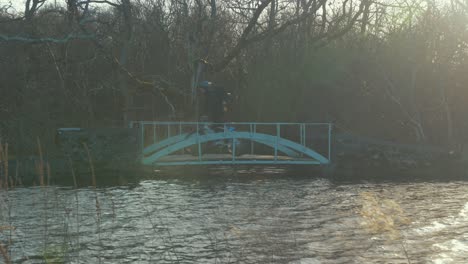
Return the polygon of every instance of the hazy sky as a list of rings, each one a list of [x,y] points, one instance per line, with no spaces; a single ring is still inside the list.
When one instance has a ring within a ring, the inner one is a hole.
[[[17,12],[21,12],[24,10],[24,6],[25,0],[0,0],[0,6],[8,5],[10,2],[14,8],[15,8]],[[59,4],[66,1],[63,0],[46,0],[46,4],[54,4],[55,2],[58,4]]]
[[[0,0],[0,7],[8,4],[11,3],[16,12],[21,12],[24,10],[24,6],[25,0]],[[46,0],[46,4],[54,4],[61,5],[65,3],[67,1],[63,0]],[[448,2],[451,0],[436,0],[434,1],[442,3],[444,2]],[[113,1],[117,2],[119,1],[115,0]],[[10,10],[11,13],[14,10]],[[392,1],[394,0],[390,0],[388,1]]]

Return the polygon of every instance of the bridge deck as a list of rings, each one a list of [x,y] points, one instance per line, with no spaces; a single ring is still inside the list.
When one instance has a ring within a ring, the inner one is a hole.
[[[186,154],[184,155],[171,155],[163,157],[158,160],[162,162],[181,161],[198,161],[200,157],[192,155]],[[237,156],[234,158],[237,160],[275,160],[275,156],[271,155],[256,155],[247,154],[243,155]],[[200,159],[205,161],[212,160],[232,160],[232,154],[203,154]],[[290,160],[296,160],[298,159],[286,156],[277,156],[277,160],[281,161]],[[308,159],[302,159],[305,160],[310,160]]]
[[[274,155],[257,155],[247,154],[236,156],[234,161],[231,154],[203,154],[200,159],[198,156],[197,156],[187,154],[183,155],[171,155],[163,157],[156,162],[155,165],[193,165],[226,164],[317,164],[319,163],[306,158],[294,158],[286,156],[277,156],[276,159]]]

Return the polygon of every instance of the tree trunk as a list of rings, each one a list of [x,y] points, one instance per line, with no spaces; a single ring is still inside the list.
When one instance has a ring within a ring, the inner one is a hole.
[[[126,68],[128,61],[128,54],[132,37],[132,28],[131,9],[130,0],[122,0],[122,9],[124,21],[124,29],[123,33],[124,37],[123,45],[120,51],[120,58],[119,62],[124,69]],[[129,90],[128,86],[128,82],[126,74],[120,70],[119,73],[119,80],[120,88],[123,98],[123,118],[124,126],[126,126],[130,120],[129,119],[129,111],[132,104],[132,99]]]

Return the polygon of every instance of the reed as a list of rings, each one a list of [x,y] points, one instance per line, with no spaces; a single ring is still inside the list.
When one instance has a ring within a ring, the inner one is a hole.
[[[22,185],[21,179],[19,177],[19,168],[20,164],[18,160],[16,160],[16,166],[15,175],[15,179],[14,184],[15,186]]]
[[[10,264],[12,263],[7,251],[2,243],[0,243],[0,253],[2,256],[5,262],[5,264]]]
[[[9,186],[9,178],[8,163],[9,159],[8,152],[8,142],[7,144],[6,142],[4,147],[1,141],[0,144],[0,164],[1,162],[3,166],[2,167],[3,171],[2,172],[4,177],[3,180],[3,186],[8,192]]]
[[[4,178],[1,177],[2,176],[4,171],[3,170],[3,157],[4,159],[3,150],[3,146],[1,140],[0,142],[0,189],[6,188],[6,189],[8,188],[3,186],[6,185],[2,182],[4,182]]]
[[[77,182],[74,168],[73,163],[70,157],[68,157],[68,159],[70,166],[72,176],[74,187],[75,204],[76,208],[76,223],[79,223],[79,208],[78,189]],[[80,225],[77,224],[76,227],[76,236],[77,245],[81,244],[80,243],[80,234],[79,236],[80,229]],[[79,249],[77,252],[77,263],[81,262],[80,261],[79,254]]]
[[[95,173],[94,166],[90,152],[88,145],[84,142],[83,141],[83,145],[86,151],[90,168],[91,171],[92,185],[94,191],[95,197],[96,214],[97,218],[97,229],[99,242],[101,242],[101,209],[98,196],[97,189],[96,177]],[[98,262],[101,263],[101,259],[102,258],[98,257]]]
[[[362,192],[360,195],[361,206],[359,213],[363,220],[362,223],[366,230],[373,234],[382,234],[388,239],[395,241],[399,241],[408,264],[411,264],[411,262],[405,242],[403,238],[402,231],[403,228],[411,223],[410,219],[406,217],[404,212],[400,205],[393,200],[380,197],[372,192]]]
[[[70,157],[68,157],[68,160],[70,165],[71,173],[73,181],[75,191],[77,188],[77,183],[75,171],[73,165],[73,163]]]
[[[50,225],[52,217],[55,215],[51,210],[51,204],[53,196],[49,187],[52,180],[52,166],[48,161],[43,143],[38,136],[36,139],[37,148],[36,149],[38,157],[35,163],[35,183],[39,182],[40,190],[39,197],[33,197],[34,202],[39,208],[39,221],[38,226],[42,226],[41,230],[39,234],[41,242],[44,245],[41,257],[43,262],[48,263],[63,263],[67,262],[67,253],[70,249],[70,245],[68,223],[71,221],[65,221],[65,228],[63,233],[65,240],[57,246],[56,241],[52,241],[52,237]],[[8,144],[0,142],[0,205],[6,209],[0,209],[5,217],[0,218],[0,233],[5,239],[0,242],[0,263],[11,264],[14,258],[9,250],[13,249],[12,244],[19,241],[14,241],[13,236],[16,228],[12,222],[11,212],[14,207],[9,196],[10,191],[21,181],[19,173],[19,163],[16,164],[16,171],[11,178],[8,166]],[[82,144],[87,155],[90,171],[91,188],[94,194],[97,233],[99,241],[101,241],[102,208],[97,183],[96,173],[90,149],[85,143]],[[81,215],[79,214],[80,206],[79,200],[78,179],[70,156],[69,161],[73,183],[75,203],[76,229],[74,228],[76,235],[76,254],[73,258],[73,263],[81,263],[79,251],[80,241],[80,225]],[[112,206],[112,215],[115,217],[116,212],[113,200],[111,198]],[[65,214],[68,218],[70,214],[70,209],[65,207]],[[29,259],[29,256],[23,256],[23,259]],[[101,257],[98,262],[102,262]]]
[[[8,147],[8,143],[2,144],[4,143],[0,142],[0,166],[3,170],[0,171],[3,174],[4,178],[0,180],[4,184],[0,184],[0,188],[5,188],[6,200],[5,205],[7,209],[8,218],[9,226],[0,227],[0,232],[5,231],[9,231],[8,238],[8,242],[10,245],[12,236],[13,229],[11,221],[11,207],[10,200],[8,196],[9,190],[11,186],[9,182],[10,176],[9,178],[8,164],[9,160]],[[0,252],[4,260],[7,264],[11,263],[11,259],[10,254],[5,246],[0,242]],[[2,203],[5,201],[1,201]]]
[[[37,165],[37,169],[39,177],[40,185],[40,186],[44,186],[44,165],[42,149],[41,143],[39,137],[37,137],[37,143],[39,158],[39,162]]]
[[[96,208],[97,212],[98,220],[100,220],[101,213],[99,201],[96,189],[97,188],[96,177],[95,173],[94,166],[90,152],[88,147],[86,143],[83,143],[83,145],[86,151],[90,168],[91,172],[92,186],[95,193]]]

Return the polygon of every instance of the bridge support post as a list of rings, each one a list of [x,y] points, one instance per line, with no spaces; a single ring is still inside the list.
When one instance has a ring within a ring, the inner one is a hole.
[[[332,123],[328,124],[328,160],[330,164],[331,162],[331,138],[332,124],[330,124]]]
[[[300,134],[301,141],[301,145],[305,146],[306,144],[306,139],[305,141],[306,133],[306,128],[305,124],[301,124],[300,126],[301,130],[300,128],[301,132],[300,130],[301,136]]]
[[[252,138],[255,137],[256,131],[256,124],[252,124],[250,125],[251,141],[250,139],[251,145],[251,155],[255,154],[254,153],[254,140],[253,142]]]
[[[143,155],[144,145],[145,140],[145,136],[144,123],[140,121],[139,124],[141,134],[140,135],[141,138],[140,139],[141,154]]]
[[[179,122],[179,136],[183,135],[182,134],[182,124],[183,123]],[[185,149],[186,148],[182,149],[182,154],[185,154]]]
[[[278,155],[278,140],[280,136],[280,124],[277,124],[276,127],[276,136],[274,152],[274,160],[277,161]]]
[[[202,160],[201,156],[202,158],[202,153],[200,140],[199,137],[200,139],[199,128],[199,124],[197,123],[197,136],[198,152],[198,160],[200,161]]]
[[[232,142],[232,161],[235,162],[236,144],[234,135],[233,133]]]
[[[306,146],[306,126],[305,124],[301,124],[300,127],[300,143],[302,146]],[[303,157],[303,155],[301,152],[300,156]]]

